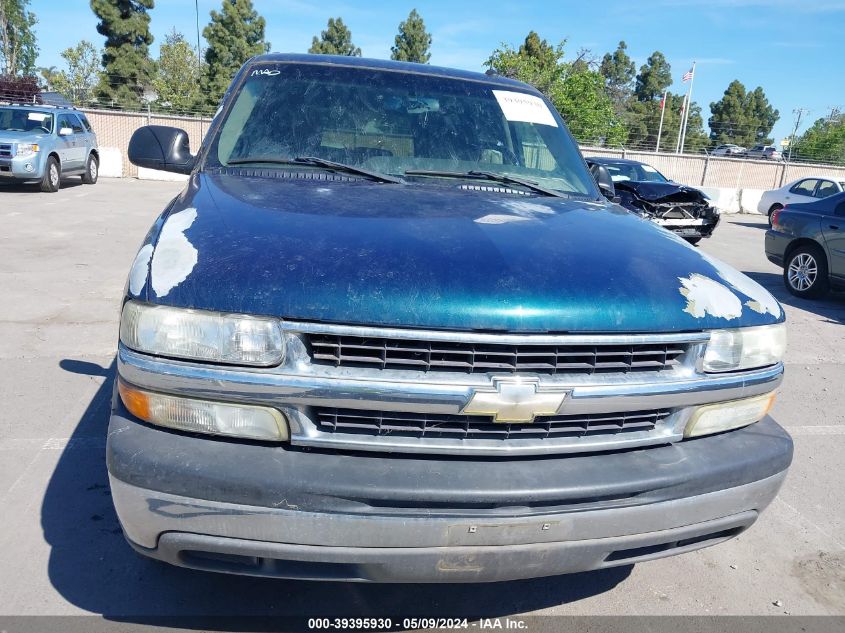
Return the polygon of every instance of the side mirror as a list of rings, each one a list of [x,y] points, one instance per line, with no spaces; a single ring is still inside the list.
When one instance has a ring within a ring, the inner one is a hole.
[[[184,130],[166,126],[151,125],[142,127],[135,131],[130,140],[128,150],[128,159],[134,164],[141,167],[183,174],[188,174],[192,171],[195,161],[195,156],[191,155],[188,134]]]
[[[597,184],[599,189],[603,196],[612,202],[619,202],[620,200],[616,195],[614,184],[609,172],[605,166],[594,163],[590,164],[590,170]]]
[[[61,127],[58,132],[59,136],[68,136],[73,134],[73,132],[72,128],[68,127]]]

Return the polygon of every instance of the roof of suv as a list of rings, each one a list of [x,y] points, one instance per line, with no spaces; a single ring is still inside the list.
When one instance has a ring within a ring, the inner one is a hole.
[[[269,62],[286,63],[307,63],[358,67],[437,76],[496,84],[506,87],[518,88],[536,93],[539,92],[535,88],[525,83],[496,74],[488,74],[451,68],[441,67],[424,64],[338,55],[299,54],[289,53],[270,53],[253,57],[249,63],[265,63]]]
[[[72,108],[39,104],[31,104],[9,103],[0,101],[0,108],[5,109],[13,109],[42,112],[52,114],[57,112],[72,111],[76,112],[76,108]]]

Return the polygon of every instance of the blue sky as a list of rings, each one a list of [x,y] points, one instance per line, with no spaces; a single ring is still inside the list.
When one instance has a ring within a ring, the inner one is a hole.
[[[255,7],[267,20],[267,38],[276,52],[306,52],[314,34],[325,28],[328,17],[342,16],[365,57],[388,58],[398,24],[416,6],[433,37],[431,63],[479,71],[492,50],[504,41],[517,46],[532,28],[549,41],[568,40],[567,51],[573,57],[581,47],[591,49],[598,57],[614,49],[621,38],[628,44],[628,51],[639,67],[653,50],[661,50],[672,64],[676,93],[685,89],[680,78],[695,59],[698,63],[692,98],[703,106],[705,120],[709,115],[709,103],[719,99],[731,80],[740,79],[749,89],[761,85],[782,116],[773,132],[776,139],[790,135],[796,107],[809,109],[801,128],[828,113],[831,107],[845,108],[845,83],[841,57],[845,7],[845,0],[607,0],[573,1],[430,0],[378,2],[283,0],[254,0]],[[87,0],[31,0],[31,9],[38,15],[39,65],[63,67],[60,51],[84,38],[103,45]],[[166,32],[175,27],[193,40],[197,35],[193,0],[157,0],[150,24],[155,38],[154,55]],[[200,29],[208,22],[210,9],[219,9],[222,0],[199,0]]]

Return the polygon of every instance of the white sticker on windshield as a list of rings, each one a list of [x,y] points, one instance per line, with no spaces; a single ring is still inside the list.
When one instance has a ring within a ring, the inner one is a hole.
[[[657,173],[657,170],[649,165],[643,164],[641,166],[643,170],[644,171],[650,173]]]
[[[509,121],[526,122],[558,127],[557,122],[546,104],[541,98],[534,95],[510,91],[494,90],[492,91],[500,106],[505,117]]]
[[[28,112],[28,120],[42,122],[46,119],[48,115],[44,113],[34,112]]]

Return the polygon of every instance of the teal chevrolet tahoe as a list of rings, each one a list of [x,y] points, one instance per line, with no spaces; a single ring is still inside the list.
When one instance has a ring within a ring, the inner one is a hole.
[[[97,182],[99,167],[99,153],[96,136],[85,115],[73,108],[38,105],[4,105],[0,102],[0,182],[37,182],[43,192],[55,192],[59,190],[63,176],[80,175],[84,184],[93,184]]]
[[[272,54],[253,58],[237,74],[201,146],[193,149],[184,130],[160,126],[140,127],[129,144],[129,158],[135,165],[189,175],[184,188],[154,221],[131,266],[122,305],[115,388],[106,452],[112,496],[126,539],[142,555],[195,569],[298,579],[386,582],[473,582],[518,579],[632,564],[724,542],[749,528],[778,492],[792,460],[791,438],[768,414],[784,372],[785,316],[779,303],[759,284],[653,223],[607,200],[614,184],[605,169],[594,180],[561,117],[540,92],[509,78],[415,64],[332,56]]]

